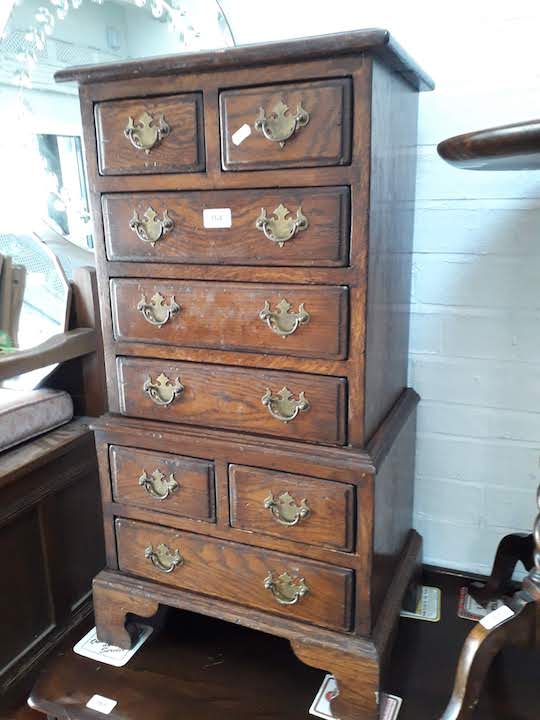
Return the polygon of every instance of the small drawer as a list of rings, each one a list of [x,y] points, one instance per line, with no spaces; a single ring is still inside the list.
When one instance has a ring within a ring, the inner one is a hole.
[[[112,445],[109,450],[111,478],[113,497],[116,502],[139,506],[160,512],[201,520],[215,522],[215,496],[213,463],[185,457]]]
[[[99,170],[102,175],[146,174],[198,172],[204,171],[205,166],[202,112],[202,95],[198,93],[191,94],[101,102],[96,105],[95,114]]]
[[[353,585],[354,571],[331,566],[318,562],[154,525],[123,519],[116,519],[116,530],[119,567],[121,571],[170,586],[200,593],[335,630],[346,631],[351,629]]]
[[[347,551],[353,551],[355,518],[354,500],[355,496],[354,487],[350,485],[286,473],[231,464],[229,472],[230,506],[231,524],[241,529],[314,545],[324,546]]]
[[[111,299],[114,334],[117,340],[129,342],[159,343],[171,346],[210,348],[316,358],[341,359],[347,355],[347,288],[341,287],[274,285],[204,282],[166,282],[149,280],[111,279]]]
[[[348,187],[323,187],[252,190],[138,193],[105,195],[102,199],[107,256],[109,260],[178,263],[284,266],[342,266],[348,264],[350,225],[350,196]]]
[[[119,357],[117,361],[120,406],[123,413],[130,416],[276,436],[282,438],[311,441],[334,445],[345,444],[346,396],[346,382],[343,378],[185,362],[171,364],[166,361]]]
[[[220,93],[222,164],[224,170],[238,170],[341,165],[351,163],[351,105],[352,91],[350,78],[336,78],[321,81],[230,90]]]

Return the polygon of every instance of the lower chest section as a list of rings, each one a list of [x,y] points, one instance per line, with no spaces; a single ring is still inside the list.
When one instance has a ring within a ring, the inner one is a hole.
[[[372,516],[369,474],[339,470],[309,460],[303,448],[279,452],[267,444],[259,446],[251,441],[241,444],[213,439],[198,444],[172,427],[159,432],[161,425],[151,424],[157,432],[146,432],[144,438],[112,433],[98,439],[110,563],[124,573],[184,591],[200,593],[218,602],[227,602],[344,633],[367,626],[369,610],[368,594],[369,528]],[[190,457],[181,451],[189,447]]]

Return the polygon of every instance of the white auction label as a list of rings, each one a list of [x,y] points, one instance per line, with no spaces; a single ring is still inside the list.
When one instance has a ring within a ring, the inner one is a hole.
[[[100,695],[96,694],[86,703],[86,707],[95,711],[99,712],[103,714],[110,714],[111,712],[117,704],[117,701],[110,699]]]
[[[240,127],[237,131],[232,134],[231,138],[233,143],[238,146],[248,137],[249,137],[251,133],[251,129],[250,125],[246,123]]]
[[[205,228],[230,228],[232,225],[232,216],[230,208],[212,208],[203,210],[203,224]]]
[[[490,630],[494,628],[506,620],[510,618],[515,614],[513,610],[509,607],[507,605],[503,605],[487,615],[487,616],[480,620],[480,624],[487,629]]]

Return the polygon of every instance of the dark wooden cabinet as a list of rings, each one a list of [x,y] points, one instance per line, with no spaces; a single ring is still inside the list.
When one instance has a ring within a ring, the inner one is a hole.
[[[94,581],[94,599],[99,637],[123,646],[131,643],[126,613],[149,617],[160,604],[184,607],[286,637],[303,662],[334,672],[341,690],[333,708],[341,720],[378,717],[377,697],[390,640],[404,594],[418,563],[421,540],[411,529],[416,395],[407,385],[408,318],[414,200],[417,92],[432,84],[384,31],[360,31],[310,40],[62,71],[56,79],[79,81],[98,261],[110,412],[96,424],[109,567]]]
[[[91,612],[90,594],[92,578],[105,565],[94,437],[88,426],[82,420],[75,420],[38,438],[3,453],[0,459],[0,544],[5,562],[0,595],[0,611],[2,619],[0,650],[0,696],[18,687],[40,659],[52,649],[68,631]]]

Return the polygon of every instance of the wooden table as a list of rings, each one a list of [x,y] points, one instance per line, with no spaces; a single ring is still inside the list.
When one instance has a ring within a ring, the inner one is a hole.
[[[286,642],[278,638],[186,612],[173,611],[162,633],[152,637],[124,668],[114,668],[75,655],[70,648],[87,630],[81,627],[54,656],[41,674],[31,694],[31,704],[50,717],[74,720],[95,720],[100,716],[84,707],[89,698],[96,693],[119,700],[118,705],[107,718],[111,720],[301,720],[309,719],[308,709],[325,674],[301,663],[295,658]],[[443,591],[442,620],[438,623],[406,619],[401,620],[386,686],[388,691],[405,698],[398,720],[433,720],[443,709],[452,685],[453,671],[462,643],[474,623],[457,617],[459,589],[471,580],[461,576],[427,571],[423,583],[441,587]],[[534,652],[506,648],[492,667],[474,720],[538,720],[534,707],[538,701],[540,684],[540,665]],[[18,720],[31,720],[32,716],[17,716]]]

